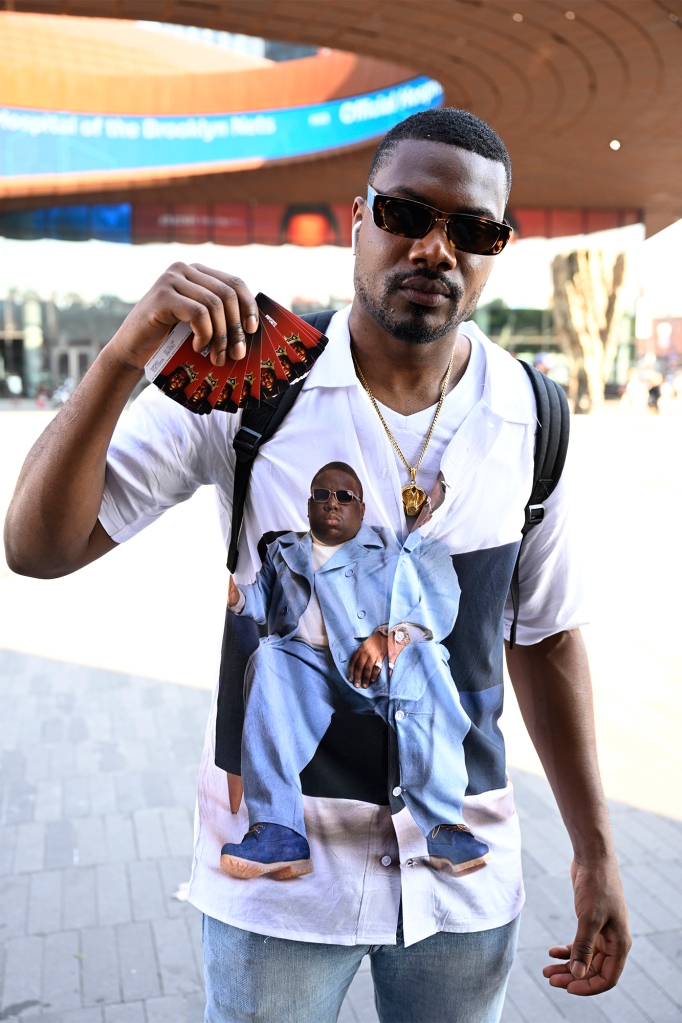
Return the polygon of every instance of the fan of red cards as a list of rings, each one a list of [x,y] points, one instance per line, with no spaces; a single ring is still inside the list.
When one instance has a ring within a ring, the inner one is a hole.
[[[246,356],[239,361],[229,360],[221,367],[213,366],[208,356],[208,347],[198,354],[192,347],[194,335],[187,323],[178,323],[145,367],[146,377],[172,399],[198,415],[218,410],[233,413],[240,409],[251,409],[275,397],[308,372],[327,344],[327,338],[303,320],[260,292],[255,299],[260,312],[258,331],[246,339]]]

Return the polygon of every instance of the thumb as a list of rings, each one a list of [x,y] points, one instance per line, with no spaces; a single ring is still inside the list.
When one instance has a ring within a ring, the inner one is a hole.
[[[588,971],[591,963],[596,939],[600,929],[600,923],[591,917],[581,916],[578,920],[578,925],[575,938],[571,946],[570,959],[570,969],[574,979],[579,980],[584,978]]]

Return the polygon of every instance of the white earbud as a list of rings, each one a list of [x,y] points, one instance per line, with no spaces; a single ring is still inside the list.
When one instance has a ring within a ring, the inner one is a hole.
[[[362,221],[360,221],[353,225],[351,235],[352,233],[352,254],[356,256],[357,250],[357,241],[359,232],[362,225]]]

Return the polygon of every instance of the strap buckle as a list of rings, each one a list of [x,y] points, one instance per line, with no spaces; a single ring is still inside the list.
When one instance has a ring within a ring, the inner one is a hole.
[[[544,518],[545,509],[543,504],[534,504],[526,506],[525,512],[525,525],[530,528],[542,522]]]
[[[262,439],[263,434],[246,427],[242,426],[235,436],[233,442],[233,448],[238,451],[248,455],[254,454]]]

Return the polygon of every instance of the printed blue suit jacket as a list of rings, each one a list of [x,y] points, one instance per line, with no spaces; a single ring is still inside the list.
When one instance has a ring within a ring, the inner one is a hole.
[[[254,583],[240,587],[246,599],[241,614],[267,627],[270,636],[295,637],[314,588],[326,627],[331,653],[340,672],[345,678],[348,661],[359,645],[380,626],[387,624],[391,628],[403,621],[419,625],[438,643],[451,633],[457,616],[460,588],[452,560],[445,545],[439,541],[423,537],[418,531],[411,533],[402,547],[390,528],[363,525],[357,535],[338,551],[315,573],[312,566],[312,542],[310,533],[287,533],[269,545],[266,557]]]

